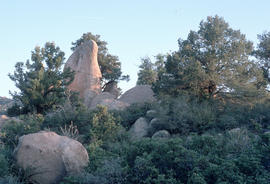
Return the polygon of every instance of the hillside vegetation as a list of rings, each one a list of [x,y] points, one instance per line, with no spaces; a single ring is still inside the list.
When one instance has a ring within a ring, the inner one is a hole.
[[[55,132],[60,135],[68,136],[81,142],[88,151],[90,163],[80,175],[71,175],[64,177],[61,183],[66,184],[206,184],[270,184],[270,110],[269,86],[270,46],[270,33],[264,33],[259,36],[259,43],[256,49],[240,30],[233,30],[223,18],[215,16],[207,18],[200,23],[198,31],[191,31],[186,39],[178,39],[179,49],[166,55],[157,54],[155,62],[148,58],[142,59],[137,83],[151,85],[157,101],[143,104],[133,104],[123,110],[109,110],[103,106],[99,106],[94,110],[87,109],[82,103],[76,94],[67,93],[64,83],[58,82],[67,79],[60,70],[62,61],[54,68],[54,59],[38,58],[31,64],[26,64],[30,68],[29,73],[24,73],[21,69],[22,65],[17,65],[17,71],[11,77],[20,88],[21,92],[13,95],[18,99],[24,100],[21,105],[15,105],[8,110],[10,116],[16,116],[21,121],[11,120],[1,129],[0,156],[0,183],[32,183],[28,172],[18,168],[12,154],[17,145],[20,136],[42,130]],[[130,128],[139,117],[144,117],[147,121],[156,120],[150,127],[147,136],[134,140],[129,133]],[[61,84],[60,89],[52,90],[46,98],[38,93],[50,88],[51,84]],[[170,136],[166,138],[151,136],[161,130],[166,130]],[[45,80],[44,75],[50,71],[63,78],[53,77],[51,81]],[[36,63],[45,63],[51,66],[51,70]],[[22,75],[24,79],[31,79],[30,85],[26,85],[26,80],[19,80]],[[68,73],[68,77],[72,79],[72,73]],[[149,110],[154,113],[149,117]],[[111,79],[105,78],[104,83]],[[122,76],[119,72],[118,79]],[[34,96],[36,101],[31,101]],[[76,41],[75,46],[80,43]]]

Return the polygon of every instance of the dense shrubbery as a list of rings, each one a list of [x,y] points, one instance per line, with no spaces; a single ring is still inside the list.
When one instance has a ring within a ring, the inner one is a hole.
[[[143,104],[133,104],[125,109],[124,111],[115,111],[113,112],[115,117],[117,117],[120,124],[127,129],[129,129],[131,126],[138,118],[143,117],[145,116],[147,111],[151,109],[151,108],[155,105],[150,103],[147,103]]]
[[[106,184],[113,183],[125,183],[129,184],[136,183],[143,184],[160,183],[170,183],[174,184],[179,183],[249,183],[268,183],[270,178],[270,174],[264,165],[268,152],[264,152],[263,144],[266,143],[246,130],[239,130],[239,132],[228,132],[224,134],[216,135],[191,135],[186,138],[178,138],[167,140],[158,140],[144,139],[136,142],[123,144],[120,152],[109,148],[110,156],[105,156],[103,161],[98,169],[94,172],[75,177],[68,177],[64,180],[68,183],[96,183],[101,182]],[[114,159],[107,160],[114,153]],[[240,141],[238,143],[235,138]]]
[[[5,149],[3,145],[0,145],[1,146],[0,149],[0,178],[6,176],[9,172],[9,164],[7,158],[6,159]]]
[[[215,104],[208,101],[201,102],[195,99],[191,99],[187,96],[183,96],[178,98],[168,98],[162,101],[159,106],[157,106],[156,110],[158,113],[157,117],[159,120],[159,122],[155,124],[153,132],[162,129],[166,129],[172,133],[188,134],[190,132],[196,132],[201,133],[215,126],[217,115]]]
[[[146,111],[150,109],[149,104],[140,109],[136,104],[128,109],[129,114],[122,112],[108,112],[106,108],[100,107],[94,111],[89,111],[81,106],[66,106],[59,110],[44,116],[23,116],[21,121],[12,121],[4,127],[1,136],[5,150],[12,150],[16,144],[19,136],[48,128],[61,134],[61,128],[70,123],[79,130],[78,140],[83,142],[89,152],[90,162],[84,173],[78,176],[66,176],[62,183],[78,184],[84,183],[124,184],[140,183],[144,184],[157,183],[170,183],[174,184],[181,183],[268,183],[270,178],[270,155],[269,112],[269,103],[251,105],[235,103],[221,103],[217,101],[201,101],[190,98],[185,97],[176,99],[168,99],[159,102],[158,106],[152,104],[151,108],[157,110],[157,118],[161,119],[162,129],[166,129],[174,136],[170,139],[152,139],[148,138],[132,142],[122,125],[129,127],[139,116],[145,116]],[[27,182],[27,175],[20,173],[14,164],[12,159],[4,149],[0,150],[0,162],[2,173],[0,181]],[[124,124],[125,119],[130,123]]]
[[[26,134],[33,133],[37,132],[41,130],[41,125],[43,121],[43,116],[41,115],[30,115],[26,116],[22,116],[21,119],[22,120],[12,120],[10,121],[1,129],[0,136],[1,139],[5,145],[10,147],[11,148],[15,148],[19,140],[19,137],[24,135]]]
[[[245,127],[254,132],[261,133],[269,130],[270,126],[270,117],[269,113],[270,105],[268,101],[260,102],[255,102],[251,104],[242,101],[237,103],[229,101],[223,102],[216,100],[200,100],[196,98],[187,96],[181,96],[177,98],[167,98],[162,100],[159,105],[154,106],[154,108],[157,112],[157,117],[158,121],[151,127],[153,132],[164,129],[174,134],[188,135],[193,132],[196,133],[201,134],[208,131],[220,132],[228,130],[239,127]]]
[[[57,110],[50,112],[45,115],[44,121],[42,127],[45,128],[49,129],[58,133],[60,133],[60,127],[64,127],[66,125],[70,125],[72,121],[73,125],[74,125],[78,127],[79,133],[84,134],[86,134],[89,129],[90,120],[93,115],[93,113],[86,110],[83,106],[75,107],[69,103],[67,103],[62,106],[60,106]]]

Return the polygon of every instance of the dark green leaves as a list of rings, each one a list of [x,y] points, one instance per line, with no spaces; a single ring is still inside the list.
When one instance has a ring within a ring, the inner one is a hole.
[[[64,102],[65,98],[66,85],[70,84],[73,79],[73,73],[69,70],[61,71],[61,66],[63,65],[64,57],[64,52],[61,51],[59,47],[56,47],[54,43],[49,43],[49,42],[45,44],[44,48],[36,47],[31,56],[31,61],[28,60],[25,65],[22,63],[17,63],[15,67],[15,71],[13,75],[9,74],[10,79],[14,81],[16,86],[19,90],[19,93],[16,92],[12,94],[13,98],[21,103],[23,108],[22,112],[26,113],[29,112],[43,113],[48,110]]]

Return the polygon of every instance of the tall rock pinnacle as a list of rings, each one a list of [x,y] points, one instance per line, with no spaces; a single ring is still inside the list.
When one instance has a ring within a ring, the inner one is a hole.
[[[77,47],[77,48],[71,56],[70,56],[65,65],[65,68],[69,68],[68,67],[75,72],[74,81],[67,87],[71,90],[74,91],[79,92],[80,96],[80,97],[84,98],[86,93],[89,91],[93,91],[94,93],[98,94],[101,92],[101,88],[100,81],[102,76],[97,59],[98,47],[95,41],[91,40],[85,42],[81,45]]]

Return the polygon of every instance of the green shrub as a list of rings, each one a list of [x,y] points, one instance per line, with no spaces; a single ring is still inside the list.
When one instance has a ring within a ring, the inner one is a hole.
[[[58,133],[62,133],[60,127],[65,127],[66,125],[70,125],[72,121],[74,127],[75,125],[78,129],[79,134],[87,134],[88,132],[91,121],[93,114],[93,112],[89,111],[83,106],[75,106],[69,103],[67,103],[62,106],[61,106],[56,110],[52,112],[47,113],[44,119],[44,124],[43,122],[42,128],[47,128]]]
[[[6,176],[8,173],[9,168],[9,164],[5,156],[1,151],[0,149],[0,178]]]
[[[121,166],[121,161],[118,157],[113,159],[107,160],[106,159],[102,161],[100,168],[96,171],[90,174],[91,173],[83,173],[76,176],[69,176],[65,177],[61,183],[66,184],[115,184],[126,184],[126,176],[124,172],[124,168],[122,167]]]
[[[259,144],[262,146],[256,149],[260,149],[262,156],[263,154],[262,162],[264,166],[268,171],[269,173],[270,171],[270,132],[267,132],[262,135],[262,142]]]
[[[106,150],[112,143],[118,141],[124,137],[126,136],[122,127],[118,123],[112,113],[108,112],[107,108],[102,106],[98,106],[97,110],[94,112],[92,118],[89,130],[89,133],[84,137],[84,141],[87,145],[86,147],[90,156],[90,164],[89,168],[91,171],[95,171],[100,164],[104,161],[105,157],[109,156],[111,152]]]
[[[186,182],[187,180],[188,173],[191,168],[193,164],[194,157],[194,153],[190,152],[183,147],[181,139],[174,139],[166,141],[158,141],[147,139],[143,139],[143,140],[136,142],[128,147],[125,158],[128,166],[128,183],[150,183],[155,180],[157,180],[162,176],[168,180],[180,182]]]
[[[106,184],[106,182],[107,182],[105,178],[101,178],[97,176],[92,175],[94,174],[87,173],[83,173],[75,176],[66,176],[60,184]]]
[[[185,138],[176,138],[160,140],[155,140],[147,138],[131,142],[117,142],[109,144],[111,146],[97,146],[89,153],[90,157],[90,162],[89,167],[85,170],[88,172],[80,176],[70,176],[65,179],[66,183],[98,183],[111,184],[115,183],[122,184],[131,184],[136,183],[140,184],[165,183],[173,184],[190,183],[196,183],[201,184],[206,183],[210,184],[221,183],[244,183],[251,184],[258,183],[267,184],[270,178],[270,173],[268,169],[267,164],[269,165],[269,150],[262,141],[265,139],[260,139],[251,132],[246,129],[235,129],[238,131],[233,131],[222,134],[205,134],[201,135],[195,134],[191,134]]]
[[[227,130],[228,130],[238,127],[239,125],[235,117],[229,114],[222,114],[218,117],[216,127],[224,131]]]
[[[0,137],[1,139],[5,144],[6,145],[10,147],[15,148],[18,142],[19,138],[20,137],[26,134],[35,133],[41,130],[41,126],[44,118],[43,117],[42,115],[25,115],[27,116],[23,116],[21,120],[12,120],[5,124],[1,131]]]
[[[23,184],[23,183],[19,181],[19,179],[15,176],[6,176],[2,178],[0,178],[0,184]]]
[[[8,116],[12,117],[16,116],[20,116],[18,115],[22,114],[22,110],[20,106],[16,103],[15,104],[11,106],[11,107],[7,109],[7,112]]]
[[[116,157],[112,158],[103,160],[102,165],[102,166],[94,173],[96,177],[103,178],[106,180],[105,184],[126,184],[126,170],[121,166],[122,161],[120,158]]]
[[[209,129],[214,127],[216,120],[216,110],[214,106],[210,103],[206,101],[199,101],[195,99],[191,99],[185,96],[183,96],[176,99],[168,98],[163,100],[156,110],[159,114],[158,118],[162,124],[157,127],[152,127],[156,130],[151,131],[155,132],[161,129],[165,129],[172,133],[188,134],[191,132],[203,133]]]
[[[231,147],[232,138],[228,135],[218,135],[214,136],[210,135],[191,135],[184,141],[176,138],[169,140],[158,141],[146,139],[136,142],[128,147],[127,147],[125,160],[126,160],[128,168],[128,183],[153,183],[161,175],[175,183],[207,183],[211,184],[218,183],[258,183],[259,181],[266,184],[270,177],[270,173],[263,164],[263,158],[262,154],[256,146],[261,145],[256,137],[252,137],[247,133],[242,132],[244,137],[248,135],[251,146],[235,150],[235,147]]]
[[[218,128],[222,130],[227,130],[238,127],[243,126],[247,127],[250,130],[255,131],[259,133],[269,130],[270,128],[269,124],[270,120],[270,115],[269,113],[270,109],[270,105],[269,101],[266,100],[266,101],[258,103],[251,104],[247,102],[237,103],[233,103],[229,101],[222,105],[222,110],[219,110],[218,114],[217,127]]]
[[[152,108],[154,104],[148,103],[144,103],[146,104],[132,104],[124,110],[122,111],[113,111],[115,117],[119,117],[117,119],[122,126],[128,130],[132,125],[135,121],[141,117],[143,117],[147,114],[145,113]]]
[[[187,183],[190,184],[207,184],[207,183],[204,178],[204,176],[202,176],[199,172],[199,174],[195,172],[193,173],[192,174]]]
[[[232,152],[243,152],[243,151],[255,149],[253,146],[253,141],[256,141],[254,137],[253,139],[247,129],[243,128],[236,128],[226,132],[226,138],[225,136],[226,143],[224,146],[226,149],[231,151]]]
[[[270,130],[270,115],[269,113],[270,109],[270,105],[269,101],[265,101],[267,102],[259,103],[255,104],[253,108],[251,109],[250,114],[250,120],[254,122],[255,122],[255,124],[253,123],[250,128],[255,130],[258,129],[257,127],[259,126],[259,129],[264,130]],[[257,126],[256,124],[257,122]]]
[[[89,139],[90,137],[91,142],[97,142],[101,141],[101,145],[103,142],[110,141],[114,141],[116,138],[118,132],[121,128],[121,126],[117,124],[116,120],[112,113],[108,112],[107,107],[99,106],[98,105],[97,110],[93,115],[91,123],[90,132]]]

